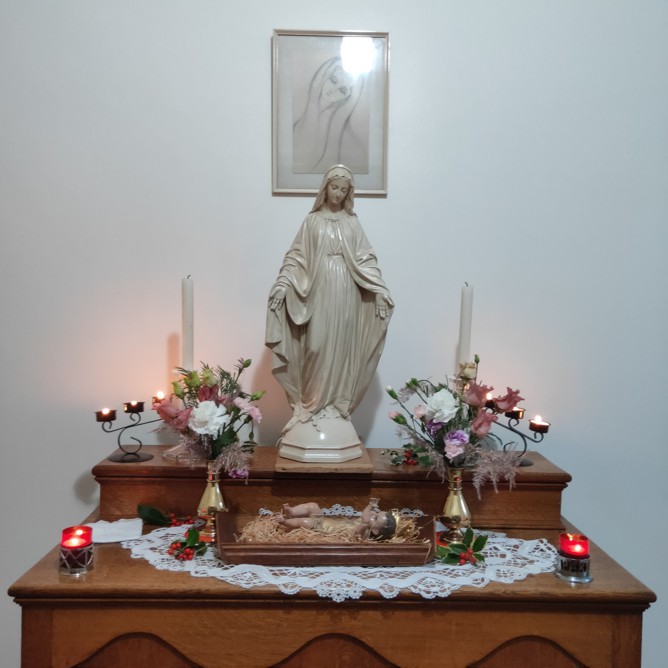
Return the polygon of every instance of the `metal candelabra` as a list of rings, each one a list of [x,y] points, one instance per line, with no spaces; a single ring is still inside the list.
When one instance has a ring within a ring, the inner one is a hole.
[[[152,459],[154,455],[141,451],[143,444],[141,440],[133,436],[128,436],[133,443],[122,443],[125,432],[136,427],[163,421],[159,418],[145,421],[141,420],[144,409],[144,402],[133,401],[124,403],[124,410],[132,423],[121,427],[113,428],[113,423],[116,419],[117,410],[105,408],[95,412],[97,422],[101,423],[102,430],[107,433],[118,433],[117,444],[120,451],[109,456],[108,460],[121,463],[129,463],[144,462]]]
[[[508,420],[506,425],[497,420],[494,425],[502,428],[521,438],[523,446],[521,452],[519,452],[520,466],[529,466],[533,464],[531,460],[525,457],[529,444],[537,444],[542,441],[549,428],[549,423],[534,420],[530,421],[530,429],[534,435],[521,431],[517,428],[523,416],[524,409],[515,409],[512,411],[505,412],[504,415]],[[507,452],[512,443],[507,443],[503,445],[503,450]]]

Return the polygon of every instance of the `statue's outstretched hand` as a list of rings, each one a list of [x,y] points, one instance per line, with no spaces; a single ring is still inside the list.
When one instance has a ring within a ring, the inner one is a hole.
[[[285,287],[281,285],[277,285],[272,288],[269,297],[269,308],[273,311],[280,310],[285,300],[285,296],[286,292]]]
[[[382,319],[386,319],[388,317],[388,313],[389,309],[393,308],[394,304],[392,300],[389,295],[385,295],[380,293],[376,293],[376,315]]]

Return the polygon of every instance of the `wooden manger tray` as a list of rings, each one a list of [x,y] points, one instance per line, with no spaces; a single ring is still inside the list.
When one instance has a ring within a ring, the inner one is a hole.
[[[219,557],[225,564],[256,564],[270,566],[415,566],[425,565],[432,557],[434,550],[434,522],[432,517],[417,518],[420,535],[426,541],[418,543],[392,543],[386,542],[300,544],[282,543],[241,543],[236,541],[236,536],[246,523],[250,522],[254,517],[237,516],[228,512],[218,512],[217,517],[217,545]]]

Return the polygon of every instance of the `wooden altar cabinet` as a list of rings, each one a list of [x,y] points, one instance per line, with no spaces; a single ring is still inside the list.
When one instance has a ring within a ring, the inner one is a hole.
[[[390,600],[367,593],[360,600],[335,603],[307,590],[290,597],[268,587],[242,589],[214,579],[158,570],[117,545],[96,545],[95,568],[80,580],[59,576],[55,548],[14,584],[9,592],[22,607],[22,664],[25,668],[79,666],[88,668],[106,666],[180,668],[187,666],[318,668],[402,666],[406,668],[478,666],[482,668],[524,666],[632,668],[640,666],[642,613],[655,599],[655,595],[596,546],[592,545],[592,584],[572,586],[547,573],[510,584],[491,584],[483,588],[463,588],[445,599],[424,599],[406,592]],[[249,484],[225,486],[236,507],[267,505],[317,491],[328,500],[346,503],[368,498],[369,492],[410,508],[420,482],[426,505],[442,503],[444,489],[421,471],[386,470],[381,459],[376,459],[374,473],[364,477],[347,476],[330,489],[326,478],[315,482],[307,476],[284,479],[271,470],[272,451],[260,448]],[[101,518],[112,519],[125,514],[118,509],[131,498],[132,504],[201,494],[203,472],[166,465],[159,458],[150,465],[113,465],[104,461],[93,470],[101,485]],[[556,488],[564,489],[570,477],[539,456],[534,456],[535,466],[522,471],[509,523],[530,525],[538,521],[521,495],[537,494],[537,504],[550,510]],[[562,523],[558,518],[556,527],[513,527],[506,532],[519,538],[556,538]],[[476,501],[472,489],[466,494],[491,526],[497,522],[496,496]],[[555,523],[549,511],[545,524]]]

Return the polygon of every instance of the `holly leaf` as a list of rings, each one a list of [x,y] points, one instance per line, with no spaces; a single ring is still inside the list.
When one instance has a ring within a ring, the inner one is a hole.
[[[471,543],[473,542],[474,534],[473,530],[471,528],[467,528],[463,539],[463,543],[466,547],[467,548],[471,547]]]
[[[488,535],[478,535],[473,543],[472,548],[475,553],[478,553],[482,551],[486,544],[488,539]]]
[[[169,526],[171,523],[171,519],[157,509],[147,505],[137,505],[137,511],[138,515],[145,523],[160,526]]]
[[[443,562],[450,565],[458,565],[459,563],[459,557],[458,555],[451,552],[447,554],[442,558]]]
[[[191,528],[186,532],[186,536],[185,546],[194,548],[198,546],[200,542],[199,537],[199,532],[197,529]]]
[[[453,543],[448,546],[449,551],[453,552],[458,555],[466,551],[468,548],[465,544],[461,543]]]

